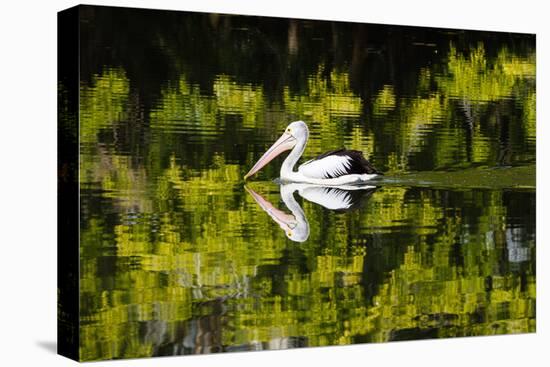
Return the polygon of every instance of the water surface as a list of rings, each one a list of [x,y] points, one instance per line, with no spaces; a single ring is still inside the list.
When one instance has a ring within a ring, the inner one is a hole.
[[[432,338],[535,332],[535,99],[535,43],[534,36],[344,23],[83,7],[80,104],[81,260],[81,357],[86,360],[269,349]],[[245,185],[242,177],[292,120],[306,120],[311,133],[304,159],[341,147],[360,150],[385,176],[376,183],[377,188],[356,196],[350,210],[331,210],[295,192],[291,194],[302,213],[289,203],[276,179],[282,158],[274,160]],[[270,205],[295,226],[305,217],[309,234],[298,243],[261,206]]]

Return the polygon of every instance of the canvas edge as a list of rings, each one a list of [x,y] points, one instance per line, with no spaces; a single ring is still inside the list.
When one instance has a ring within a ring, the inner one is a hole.
[[[79,21],[80,5],[57,12],[57,101],[58,105],[57,148],[57,163],[58,167],[57,190],[57,346],[57,354],[80,362],[79,347],[80,342],[79,327],[79,241],[80,234],[79,225],[80,214],[79,189],[79,39]]]

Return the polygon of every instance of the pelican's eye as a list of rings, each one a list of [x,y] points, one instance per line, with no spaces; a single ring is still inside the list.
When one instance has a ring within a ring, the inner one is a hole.
[[[290,238],[292,236],[292,232],[288,231],[287,234]]]
[[[287,128],[287,132],[289,133],[293,132],[291,130],[291,128]]]

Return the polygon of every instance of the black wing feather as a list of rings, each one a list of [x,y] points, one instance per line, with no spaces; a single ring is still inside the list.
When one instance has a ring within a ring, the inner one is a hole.
[[[350,167],[346,170],[348,174],[375,174],[384,175],[374,167],[368,160],[364,158],[362,151],[352,150],[347,150],[344,148],[333,150],[333,151],[326,152],[305,163],[308,163],[315,160],[319,160],[327,157],[332,155],[341,156],[347,156],[351,158],[350,163],[351,163]],[[339,175],[328,175],[327,179],[328,178],[335,178]]]

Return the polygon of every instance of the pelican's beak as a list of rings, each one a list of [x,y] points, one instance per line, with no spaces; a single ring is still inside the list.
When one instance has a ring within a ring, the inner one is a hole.
[[[244,177],[245,181],[249,177],[253,175],[272,160],[277,156],[283,152],[291,149],[296,145],[296,140],[292,134],[285,132],[264,154],[256,163],[248,173]]]

